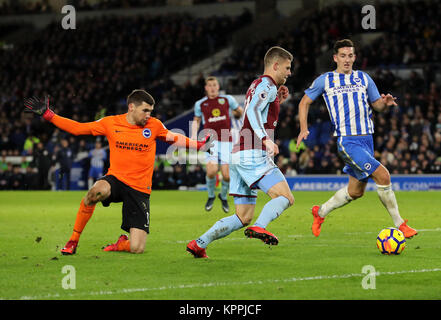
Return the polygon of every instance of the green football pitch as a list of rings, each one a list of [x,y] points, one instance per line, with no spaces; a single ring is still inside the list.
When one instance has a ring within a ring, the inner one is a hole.
[[[280,245],[269,247],[259,240],[245,238],[242,229],[212,243],[207,249],[208,259],[195,259],[185,250],[187,242],[198,237],[225,215],[217,198],[212,212],[205,212],[206,192],[153,191],[151,198],[150,233],[147,239],[146,251],[139,255],[122,252],[102,252],[102,246],[115,242],[121,233],[121,204],[112,204],[108,209],[99,204],[84,231],[76,255],[63,257],[59,252],[70,236],[79,204],[85,192],[0,192],[0,299],[76,300],[81,299],[208,300],[260,300],[393,299],[441,299],[441,192],[396,192],[402,217],[409,220],[409,225],[419,230],[419,234],[406,242],[406,248],[400,256],[381,255],[376,247],[376,236],[381,229],[392,226],[392,220],[380,202],[376,192],[367,192],[364,197],[330,214],[325,220],[320,237],[314,237],[311,232],[312,217],[309,208],[327,200],[334,192],[295,192],[296,203],[268,226],[269,230],[278,236]],[[269,197],[259,192],[254,220]],[[229,205],[233,208],[232,198]]]

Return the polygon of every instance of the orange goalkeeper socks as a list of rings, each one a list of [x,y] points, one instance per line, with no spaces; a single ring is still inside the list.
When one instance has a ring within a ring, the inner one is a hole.
[[[74,229],[71,237],[70,240],[77,241],[78,241],[82,232],[93,213],[95,208],[95,204],[93,205],[88,206],[84,204],[84,199],[82,199],[77,215],[74,226]]]

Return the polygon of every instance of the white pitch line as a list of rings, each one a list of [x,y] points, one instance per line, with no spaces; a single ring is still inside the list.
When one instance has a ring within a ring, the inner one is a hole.
[[[231,286],[254,285],[262,284],[283,283],[297,282],[301,281],[324,280],[343,279],[361,277],[367,276],[366,274],[356,273],[351,273],[347,274],[323,275],[303,277],[295,277],[283,279],[277,279],[255,280],[232,282],[215,282],[190,284],[174,285],[149,288],[132,288],[113,290],[104,290],[81,293],[55,294],[49,294],[38,296],[23,296],[18,299],[22,300],[37,300],[57,298],[81,296],[109,296],[117,294],[126,294],[142,292],[156,291],[173,290],[184,289]],[[440,272],[441,268],[435,268],[431,269],[409,270],[396,271],[376,272],[376,276],[389,275],[409,274],[414,273]],[[7,300],[4,298],[0,298],[0,300]]]

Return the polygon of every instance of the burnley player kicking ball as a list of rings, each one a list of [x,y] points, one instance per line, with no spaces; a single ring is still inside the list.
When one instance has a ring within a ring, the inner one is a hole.
[[[278,153],[278,146],[272,141],[271,136],[277,124],[280,106],[288,97],[288,89],[284,84],[291,73],[292,54],[280,47],[272,47],[267,52],[264,58],[264,74],[254,81],[247,91],[244,109],[244,119],[240,134],[239,140],[233,147],[232,160],[230,164],[230,194],[234,199],[236,214],[220,219],[206,232],[197,239],[188,243],[187,250],[196,258],[207,258],[206,248],[212,241],[222,238],[243,227],[250,224],[254,215],[258,188],[263,191],[272,198],[263,208],[253,226],[247,228],[244,232],[246,237],[261,239],[265,244],[278,245],[278,238],[266,229],[269,223],[278,217],[289,207],[294,203],[294,198],[286,180],[284,176],[271,158]]]

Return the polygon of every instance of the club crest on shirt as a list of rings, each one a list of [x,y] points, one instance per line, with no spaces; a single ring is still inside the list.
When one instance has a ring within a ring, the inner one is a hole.
[[[215,118],[216,117],[220,116],[221,113],[220,109],[216,108],[212,110],[212,114]]]
[[[219,98],[218,101],[218,103],[222,105],[225,104],[225,99],[223,98]]]
[[[361,79],[357,77],[354,77],[353,80],[357,83],[361,82]]]
[[[370,170],[371,168],[371,164],[370,163],[366,163],[365,162],[364,167],[366,170]]]
[[[151,134],[151,130],[147,128],[142,131],[142,135],[146,138],[150,138]]]

